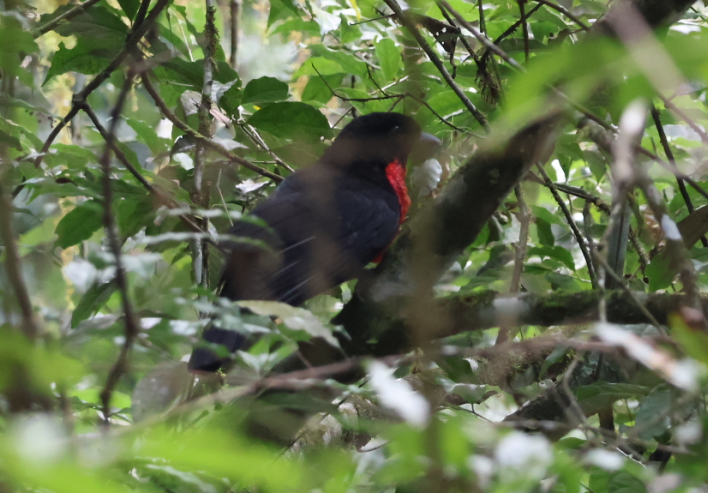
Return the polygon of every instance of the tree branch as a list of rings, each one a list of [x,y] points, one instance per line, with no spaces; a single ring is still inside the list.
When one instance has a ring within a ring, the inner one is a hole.
[[[103,221],[110,250],[115,260],[115,278],[118,289],[121,294],[125,323],[125,339],[117,360],[112,367],[100,396],[101,398],[104,423],[108,427],[110,416],[110,401],[112,393],[121,376],[127,371],[128,357],[134,341],[138,337],[140,330],[132,305],[129,298],[127,278],[121,259],[121,248],[112,207],[113,197],[110,166],[111,160],[111,143],[119,122],[121,113],[134,79],[134,73],[129,69],[124,85],[111,115],[111,124],[109,128],[109,138],[105,146],[101,161],[103,172],[103,204],[104,212]]]

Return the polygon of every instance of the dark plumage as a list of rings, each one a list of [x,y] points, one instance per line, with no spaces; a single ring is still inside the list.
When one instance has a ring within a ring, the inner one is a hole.
[[[375,260],[393,241],[410,203],[405,187],[405,167],[410,154],[414,153],[423,159],[429,157],[439,145],[439,141],[431,135],[421,133],[420,126],[411,118],[397,113],[373,113],[355,119],[342,130],[332,145],[313,166],[296,172],[284,180],[271,196],[249,214],[257,220],[240,221],[228,232],[237,238],[228,246],[231,252],[226,261],[222,281],[222,295],[232,300],[254,299],[279,301],[296,305],[341,283],[359,276],[367,264]],[[244,337],[239,333],[212,327],[203,336],[206,341],[224,345],[231,353],[243,345]],[[197,347],[191,356],[190,369],[215,371],[225,362],[207,347]]]

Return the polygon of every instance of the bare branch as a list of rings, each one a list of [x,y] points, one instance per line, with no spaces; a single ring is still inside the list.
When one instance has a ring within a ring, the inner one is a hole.
[[[585,260],[593,287],[597,287],[597,279],[596,275],[588,248],[588,247],[567,206],[559,194],[557,189],[546,172],[541,164],[536,163],[536,167],[543,178],[546,186],[551,192],[564,215],[574,235]]]
[[[127,278],[121,259],[121,248],[112,207],[113,197],[110,166],[111,160],[111,146],[124,104],[133,82],[134,76],[133,72],[129,70],[126,80],[115,106],[111,114],[111,124],[109,128],[109,136],[101,160],[103,171],[103,202],[104,213],[103,220],[109,247],[114,257],[116,271],[115,278],[118,289],[121,294],[125,328],[125,339],[117,359],[110,371],[104,387],[101,393],[102,409],[105,425],[109,426],[111,394],[121,377],[127,370],[129,353],[135,340],[139,335],[140,327],[136,319],[132,305],[129,298]]]

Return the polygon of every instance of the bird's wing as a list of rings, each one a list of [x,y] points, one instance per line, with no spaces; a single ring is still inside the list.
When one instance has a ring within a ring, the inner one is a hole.
[[[352,187],[342,190],[338,195],[338,205],[341,211],[342,223],[339,242],[346,251],[355,258],[358,263],[364,266],[370,262],[388,247],[395,238],[399,228],[400,208],[396,196],[392,193],[382,189],[379,185],[368,183],[358,183]]]
[[[390,244],[397,232],[400,213],[400,208],[394,195],[379,186],[356,177],[334,174],[316,167],[309,173],[299,173],[286,179],[270,198],[253,210],[252,214],[267,223],[268,228],[239,223],[230,232],[235,235],[262,240],[277,253],[277,260],[269,262],[266,253],[255,254],[252,248],[235,247],[224,272],[224,296],[234,299],[270,299],[297,305],[311,297],[359,275],[362,269]]]

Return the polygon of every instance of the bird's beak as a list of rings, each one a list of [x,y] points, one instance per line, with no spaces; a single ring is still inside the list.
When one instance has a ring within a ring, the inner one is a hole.
[[[422,163],[431,158],[437,152],[441,145],[441,141],[436,137],[428,133],[422,132],[418,141],[415,145],[411,153],[411,160],[417,163]]]

